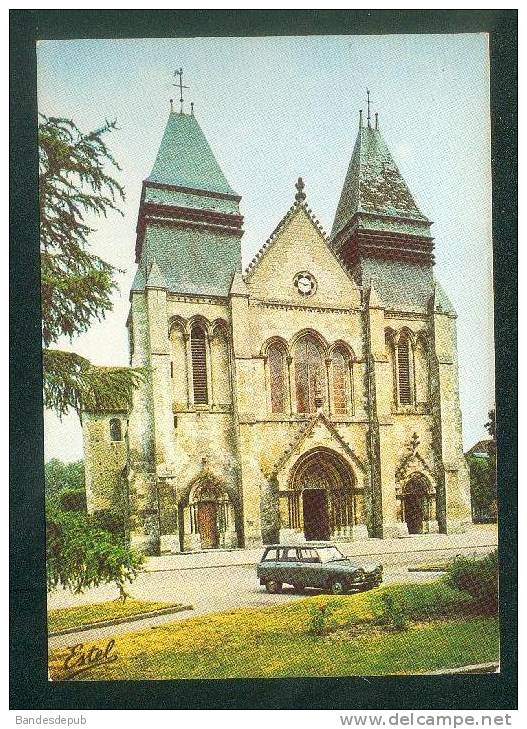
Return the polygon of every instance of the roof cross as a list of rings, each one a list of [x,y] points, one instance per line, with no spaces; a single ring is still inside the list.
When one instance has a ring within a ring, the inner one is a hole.
[[[179,77],[179,81],[173,84],[173,86],[179,87],[180,93],[180,113],[183,113],[183,89],[189,89],[189,87],[184,85],[182,79],[183,73],[183,69],[181,68],[174,72],[174,77]]]
[[[295,200],[300,203],[306,199],[306,195],[304,191],[305,185],[303,180],[300,176],[296,184],[295,182],[295,187],[297,191],[295,195]]]
[[[368,128],[371,128],[370,104],[370,92],[368,88],[367,91],[367,124]]]

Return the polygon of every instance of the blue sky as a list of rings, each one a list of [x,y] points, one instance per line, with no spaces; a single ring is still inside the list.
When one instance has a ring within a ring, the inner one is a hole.
[[[242,249],[245,266],[264,242],[294,199],[294,183],[299,174],[304,178],[309,203],[326,229],[330,229],[357,132],[359,108],[365,108],[366,87],[370,88],[373,112],[378,111],[381,131],[422,211],[433,221],[437,274],[457,310],[460,385],[465,447],[487,434],[482,425],[494,400],[488,36],[481,34],[449,35],[325,36],[317,37],[40,41],[37,48],[39,108],[42,113],[72,118],[84,131],[98,126],[106,119],[117,119],[119,129],[106,140],[123,170],[118,176],[127,191],[124,215],[96,221],[92,242],[95,251],[124,271],[113,311],[86,334],[60,346],[77,351],[98,364],[127,364],[126,320],[129,288],[134,272],[135,231],[141,183],[151,170],[169,112],[169,97],[178,98],[178,91],[172,87],[174,69],[183,66],[187,100],[195,102],[195,113],[231,186],[242,196],[241,208],[246,220]],[[71,461],[82,457],[81,429],[76,414],[60,420],[47,412],[45,455]]]

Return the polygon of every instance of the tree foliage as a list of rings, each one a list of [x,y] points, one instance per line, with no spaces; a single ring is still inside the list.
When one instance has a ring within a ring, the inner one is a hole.
[[[119,166],[106,145],[104,136],[116,128],[115,122],[106,122],[102,127],[85,134],[70,120],[42,115],[39,127],[39,186],[42,312],[42,332],[44,347],[44,398],[46,407],[53,409],[61,416],[71,408],[79,412],[81,408],[98,407],[100,402],[128,401],[142,373],[126,368],[96,368],[77,354],[49,348],[62,337],[71,338],[86,331],[93,320],[101,320],[112,307],[112,296],[118,288],[115,279],[117,269],[89,250],[89,236],[94,230],[89,221],[99,217],[106,217],[109,212],[121,213],[119,203],[125,199],[124,189],[108,170],[120,170]]]
[[[57,458],[53,458],[45,464],[45,483],[46,497],[48,500],[56,497],[61,491],[75,491],[79,490],[84,491],[85,484],[84,461],[81,460],[73,463],[65,463]]]
[[[47,584],[50,591],[60,586],[77,594],[101,584],[114,583],[118,588],[121,599],[125,600],[127,596],[125,585],[133,581],[142,568],[144,561],[143,556],[133,550],[120,539],[95,525],[87,514],[76,511],[60,511],[49,503],[46,512]]]

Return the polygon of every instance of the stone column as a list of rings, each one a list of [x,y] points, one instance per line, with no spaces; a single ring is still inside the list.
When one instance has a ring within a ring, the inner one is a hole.
[[[155,465],[155,434],[152,387],[152,379],[149,373],[133,392],[133,404],[129,418],[128,439],[130,531],[130,541],[132,546],[147,554],[159,554],[159,525]],[[147,298],[144,292],[133,292],[131,303],[131,324],[133,331],[134,349],[131,360],[131,366],[150,368],[150,345]]]
[[[432,409],[434,420],[434,455],[440,466],[440,474],[437,491],[437,520],[441,532],[462,532],[471,521],[469,473],[463,453],[461,415],[459,396],[456,331],[455,322],[456,315],[451,308],[446,306],[443,292],[436,288],[432,303],[433,341],[431,391]]]

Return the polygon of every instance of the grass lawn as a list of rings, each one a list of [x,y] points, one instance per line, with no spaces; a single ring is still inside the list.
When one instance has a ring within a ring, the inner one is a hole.
[[[108,620],[131,617],[140,614],[171,607],[178,607],[178,604],[174,603],[143,601],[129,598],[124,602],[116,600],[106,602],[52,610],[48,611],[48,632],[52,632],[75,627],[79,627]]]
[[[497,660],[499,651],[498,618],[476,616],[470,612],[471,600],[467,595],[437,583],[384,587],[365,593],[337,597],[321,595],[263,609],[247,608],[193,618],[116,637],[113,652],[118,657],[113,662],[94,666],[77,677],[82,680],[201,678],[373,675],[416,673]],[[397,599],[412,600],[413,620],[405,631],[397,632],[377,624],[381,595],[387,591]],[[310,632],[314,612],[329,604],[331,631],[320,637]],[[69,650],[62,648],[50,652],[50,672],[55,680],[67,679],[69,675],[62,667]],[[104,649],[107,640],[103,639],[96,644]]]

